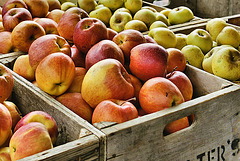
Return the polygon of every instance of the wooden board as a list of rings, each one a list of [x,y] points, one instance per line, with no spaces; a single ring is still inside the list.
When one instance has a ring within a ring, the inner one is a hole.
[[[234,15],[222,17],[225,21],[226,20],[227,23],[232,24],[238,26],[240,26],[240,14],[235,14],[237,15]]]

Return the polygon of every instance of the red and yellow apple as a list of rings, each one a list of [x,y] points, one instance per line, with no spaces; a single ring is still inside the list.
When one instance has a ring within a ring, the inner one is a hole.
[[[3,161],[11,161],[10,152],[10,148],[8,147],[4,147],[0,148],[0,160]]]
[[[173,72],[174,70],[177,71],[181,71],[183,72],[185,70],[186,66],[186,59],[184,55],[181,51],[182,50],[180,50],[176,48],[168,48],[167,50],[168,54],[167,69],[167,73]]]
[[[64,12],[63,10],[59,9],[55,9],[51,11],[46,15],[46,18],[49,18],[53,20],[58,24]]]
[[[29,11],[31,12],[33,18],[34,17],[45,17],[47,14],[49,10],[49,5],[47,0],[23,0],[27,6]]]
[[[86,73],[86,69],[82,67],[75,67],[75,75],[73,80],[70,86],[67,90],[66,92],[69,93],[81,93],[82,83],[84,77]]]
[[[0,53],[2,54],[6,54],[12,52],[14,49],[14,47],[11,40],[11,32],[7,31],[4,31],[0,32],[0,38],[1,36],[0,43]]]
[[[27,5],[26,4],[23,0],[7,0],[2,7],[2,16],[4,16],[8,11],[9,10],[13,8],[23,8],[28,9]]]
[[[12,129],[14,129],[14,128],[18,122],[21,118],[21,114],[18,108],[15,103],[11,102],[13,101],[7,101],[7,100],[3,102],[3,104],[9,111],[11,115],[12,121]]]
[[[0,129],[0,147],[5,143],[8,138],[9,137],[12,126],[12,120],[11,115],[8,109],[1,103],[0,104],[0,126],[1,124]]]
[[[41,25],[44,29],[46,34],[54,34],[58,35],[58,31],[57,28],[58,24],[53,20],[49,18],[39,18],[34,21]]]
[[[183,117],[183,118],[176,120],[166,125],[164,129],[164,135],[172,134],[173,133],[183,129],[189,127],[189,122],[188,117]]]
[[[75,45],[72,45],[71,48],[71,57],[76,67],[84,67],[85,69],[85,59],[86,55],[79,51]]]

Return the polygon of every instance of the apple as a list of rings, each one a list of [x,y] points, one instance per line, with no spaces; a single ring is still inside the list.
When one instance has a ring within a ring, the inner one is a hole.
[[[75,28],[76,24],[82,19],[88,17],[89,17],[88,13],[82,9],[81,9],[78,7],[73,7],[64,12],[66,13],[64,13],[61,17],[61,20],[60,18],[57,28],[59,35],[63,37],[70,43],[74,42],[73,41],[73,35]]]
[[[216,39],[218,35],[222,30],[223,28],[227,26],[227,24],[225,20],[221,18],[212,18],[214,19],[210,19],[207,23],[206,26],[206,30],[208,31],[211,36],[213,41],[216,41]]]
[[[189,122],[188,117],[183,117],[183,118],[176,120],[166,125],[164,129],[164,134],[165,136],[173,133],[183,129],[189,127],[190,123]]]
[[[236,49],[232,47],[224,47],[217,51],[213,58],[212,59],[212,68],[213,74],[220,77],[231,81],[235,81],[239,79],[240,79],[240,52]]]
[[[6,54],[12,52],[14,49],[14,47],[11,41],[11,32],[7,31],[4,31],[0,32],[0,38],[1,36],[0,43],[0,53],[2,54]]]
[[[0,148],[5,147],[9,147],[9,143],[11,138],[13,134],[12,129],[10,130],[10,134],[9,134],[7,139],[6,139],[5,143],[0,146]],[[1,158],[1,157],[0,156],[0,158]]]
[[[12,127],[14,130],[14,128],[17,123],[21,118],[21,114],[17,106],[16,105],[16,104],[11,101],[6,100],[6,101],[3,102],[3,104],[9,111],[11,115],[12,121]]]
[[[49,18],[39,18],[36,20],[34,21],[41,25],[44,29],[46,34],[54,34],[59,35],[58,32],[57,28],[58,24],[53,20]]]
[[[160,21],[156,21],[152,23],[149,28],[149,31],[153,29],[154,28],[163,27],[168,28],[168,27],[164,22]]]
[[[124,55],[121,49],[117,44],[110,40],[103,40],[99,42],[92,47],[91,47],[86,56],[85,61],[85,67],[87,71],[93,64],[94,64],[100,61],[101,60],[109,58],[112,58],[117,60],[121,62],[120,63],[124,65]]]
[[[75,75],[73,80],[69,88],[68,88],[66,92],[69,93],[81,93],[81,91],[83,79],[85,75],[87,70],[85,68],[81,67],[75,67]]]
[[[170,24],[173,25],[184,23],[189,21],[193,19],[194,17],[194,15],[190,8],[189,8],[185,6],[181,6],[174,8],[169,12],[168,17]]]
[[[110,9],[111,9],[112,13],[113,12],[119,8],[120,8],[124,5],[124,1],[122,0],[99,0],[98,3],[98,4],[102,4]]]
[[[100,20],[107,26],[109,26],[109,22],[112,15],[112,12],[108,7],[99,5],[100,6],[97,6],[94,10],[89,13],[89,17],[94,18],[96,18]]]
[[[113,14],[119,12],[129,12],[127,13],[131,14],[131,11],[128,9],[124,7],[120,7],[122,8],[119,8],[113,12]]]
[[[34,111],[30,112],[20,119],[20,120],[16,125],[14,129],[14,133],[15,132],[21,128],[23,126],[31,122],[38,122],[43,124],[46,128],[49,134],[53,145],[55,144],[58,134],[58,130],[56,121],[54,119],[51,115],[46,112],[42,111]]]
[[[5,31],[4,26],[3,28],[3,24],[4,23],[0,22],[0,32]]]
[[[150,113],[156,112],[170,107],[178,105],[184,102],[184,98],[181,92],[175,84],[166,78],[162,77],[155,77],[146,81],[143,85],[140,91],[139,96],[139,101],[142,108],[145,112]]]
[[[10,152],[10,151],[9,147],[4,147],[0,148],[0,160],[3,161],[11,161]]]
[[[0,124],[1,124],[0,129],[0,148],[2,144],[3,145],[8,138],[8,137],[10,134],[10,133],[12,126],[12,120],[11,115],[8,109],[1,103],[0,104],[0,117],[1,115]]]
[[[148,31],[148,28],[145,23],[139,20],[132,20],[128,22],[127,22],[124,27],[124,30],[131,29],[132,29],[142,32]]]
[[[102,21],[95,18],[85,18],[83,19],[77,23],[73,34],[73,41],[76,46],[83,54],[87,54],[87,53],[91,47],[97,43],[102,40],[107,39],[107,28],[105,24]]]
[[[55,9],[61,9],[61,2],[60,4],[59,0],[47,0],[49,7],[49,12],[50,12]]]
[[[13,76],[9,68],[8,68],[2,64],[0,62],[0,103],[1,103],[9,98],[12,92],[13,88],[13,83],[14,81]]]
[[[240,45],[240,34],[238,30],[231,26],[227,26],[222,29],[222,30],[218,35],[216,39],[217,44],[220,45],[230,45],[236,48]]]
[[[60,9],[55,9],[51,11],[47,14],[46,18],[49,18],[53,20],[58,24],[60,20],[62,15],[63,15],[64,11]]]
[[[122,100],[114,99],[108,99],[110,100],[105,100],[99,103],[96,107],[93,112],[92,121],[93,125],[94,123],[105,122],[113,122],[122,123],[133,119],[138,117],[138,112],[135,106],[130,102]]]
[[[48,13],[49,9],[49,5],[47,0],[24,0],[24,2],[25,2],[27,6],[29,11],[31,12],[33,18],[34,17],[46,17],[46,16]]]
[[[124,7],[128,9],[128,11],[129,9],[132,15],[133,15],[142,8],[143,1],[141,0],[124,0]]]
[[[163,14],[159,12],[157,12],[155,13],[156,17],[156,21],[161,21],[167,26],[168,26],[168,22],[169,24],[168,19],[164,14]]]
[[[175,34],[177,39],[177,43],[175,47],[176,48],[180,50],[185,46],[187,45],[187,37],[189,37],[185,34],[181,33],[177,33]]]
[[[130,58],[130,64],[129,66],[131,73],[141,80],[146,81],[151,78],[160,76],[164,77],[166,73],[167,69],[167,64],[168,54],[166,50],[161,46],[156,44],[150,43],[144,43],[134,47],[131,51]]]
[[[131,29],[126,30],[122,31],[115,36],[112,41],[118,45],[122,51],[123,51],[126,62],[130,60],[130,51],[136,46],[143,43],[146,43],[146,40],[143,34],[139,31]]]
[[[141,9],[135,13],[133,19],[135,20],[139,20],[143,22],[148,26],[146,27],[150,27],[152,23],[156,21],[156,16],[154,12],[150,10],[145,8],[146,9]]]
[[[131,82],[131,78],[130,78],[128,73],[121,63],[118,60],[109,58],[100,61],[94,64],[87,72],[83,80],[82,85],[81,93],[84,100],[93,108],[94,108],[102,101],[108,99],[117,99],[126,100],[133,97],[134,95],[134,88]]]
[[[11,34],[11,40],[14,47],[23,52],[28,52],[30,46],[33,42],[33,41],[42,36],[45,35],[45,31],[43,27],[36,22],[34,21],[27,20],[19,23],[13,30]]]
[[[88,13],[89,13],[94,10],[97,4],[98,3],[94,1],[96,0],[77,0],[77,2],[78,6],[84,10]]]
[[[153,38],[148,35],[144,35],[145,38],[147,43],[152,43],[157,44],[157,43]]]
[[[163,14],[168,18],[168,16],[170,12],[171,11],[173,10],[169,8],[165,8],[159,12]]]
[[[85,69],[85,54],[84,54],[78,50],[76,46],[74,45],[72,46],[71,47],[71,57],[76,67],[84,67]]]
[[[13,70],[14,72],[21,76],[29,81],[31,81],[35,80],[35,71],[31,66],[29,62],[29,56],[28,54],[26,55],[21,55],[18,57],[17,58],[15,62],[14,61]]]
[[[198,46],[194,45],[188,45],[184,46],[181,50],[184,55],[186,59],[187,63],[200,69],[202,69],[202,64],[204,57],[204,55],[202,51]]]
[[[194,30],[188,35],[187,40],[187,44],[190,45],[195,45],[199,47],[205,55],[209,50],[211,50],[213,43],[213,41],[210,35],[206,30],[202,29],[196,29]]]
[[[69,9],[74,7],[78,7],[79,8],[77,5],[77,3],[71,2],[65,1],[67,2],[62,3],[61,6],[61,10],[66,11]]]
[[[74,63],[71,58],[67,55],[61,52],[57,52],[49,55],[42,59],[36,69],[35,76],[38,85],[40,89],[51,95],[56,96],[63,94],[70,86],[74,78],[75,72],[75,67]]]
[[[123,31],[125,26],[128,22],[132,20],[132,15],[127,12],[118,12],[114,13],[111,17],[109,21],[110,28],[111,28],[116,31],[119,32]]]
[[[142,9],[147,9],[155,13],[158,11],[152,6],[142,6],[141,10]]]
[[[32,122],[23,126],[16,131],[13,135],[10,141],[9,147],[10,149],[10,154],[12,161],[18,160],[31,155],[47,150],[53,148],[52,142],[49,134],[46,128],[42,123],[36,122]]]
[[[81,93],[65,93],[62,95],[57,97],[56,100],[63,104],[65,106],[76,114],[89,122],[91,122],[92,118],[93,109],[90,107],[82,97]]]
[[[177,39],[176,36],[173,31],[167,28],[161,27],[157,28],[154,28],[150,30],[148,35],[154,39],[157,43],[167,49],[168,48],[173,48],[175,47],[177,43]]]
[[[183,72],[185,70],[186,66],[186,59],[184,55],[181,50],[174,48],[168,48],[167,50],[168,54],[167,67],[167,73],[170,73],[174,71],[181,71]]]
[[[175,72],[168,73],[166,76],[166,78],[175,84],[178,88],[182,94],[184,98],[185,101],[188,101],[192,99],[193,93],[193,87],[191,81],[186,74],[181,71],[173,71]]]
[[[27,5],[26,4],[23,0],[7,0],[2,7],[2,13],[1,13],[3,17],[5,14],[5,13],[9,12],[7,11],[13,8],[23,8],[28,9]]]
[[[11,32],[17,24],[18,24],[23,21],[28,20],[32,20],[32,16],[30,12],[25,8],[13,8],[9,10],[8,11],[3,17],[3,20],[2,20],[5,31],[9,31]]]
[[[135,90],[134,95],[135,96],[137,101],[139,100],[139,93],[142,86],[143,85],[140,79],[139,79],[135,76],[131,74],[129,74],[129,75],[131,79],[132,84],[134,88],[134,92]]]
[[[118,32],[108,27],[107,30],[107,39],[109,40],[113,40],[113,37],[118,34]]]
[[[58,35],[54,34],[50,34],[40,37],[33,42],[30,47],[28,52],[29,58],[29,62],[33,70],[35,71],[38,65],[42,59],[46,57],[46,56],[56,52],[61,52],[69,56],[71,56],[71,48],[68,42],[62,37]]]

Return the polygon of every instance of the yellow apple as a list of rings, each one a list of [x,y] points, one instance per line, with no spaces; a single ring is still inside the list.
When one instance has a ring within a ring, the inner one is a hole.
[[[153,28],[162,27],[168,28],[168,27],[164,22],[160,21],[156,21],[152,23],[149,28],[149,31],[153,29]]]
[[[216,39],[218,35],[222,30],[223,28],[227,26],[227,24],[225,20],[221,18],[214,18],[210,20],[209,20],[206,25],[206,29],[209,33],[211,36],[213,41],[216,41]]]
[[[112,10],[110,11],[114,11],[113,12],[119,8],[121,8],[124,4],[124,0],[99,0],[98,3],[98,4],[102,4],[110,9]]]
[[[148,28],[145,23],[139,20],[132,20],[128,22],[127,22],[124,27],[124,30],[131,29],[132,29],[142,32],[148,31]]]
[[[220,45],[230,45],[236,48],[239,46],[240,42],[240,34],[238,30],[231,26],[227,26],[222,29],[222,30],[218,35],[216,39],[217,44]]]
[[[148,27],[150,27],[151,24],[156,21],[156,16],[154,12],[148,9],[140,9],[140,10],[136,12],[133,18],[135,20],[139,20],[144,22],[147,26]]]
[[[142,8],[143,1],[141,0],[124,0],[124,7],[128,9],[128,11],[129,9],[132,15],[133,15]]]
[[[88,13],[89,13],[94,10],[97,4],[95,0],[78,0],[77,2],[78,6],[84,10]]]

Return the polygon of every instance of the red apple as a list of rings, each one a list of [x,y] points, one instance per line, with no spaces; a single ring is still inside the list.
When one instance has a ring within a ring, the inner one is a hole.
[[[182,50],[180,50],[176,48],[170,48],[166,49],[168,53],[167,69],[167,73],[173,72],[174,70],[178,71],[182,71],[183,72],[185,70],[186,66],[186,59],[184,55],[181,51]]]
[[[10,151],[9,147],[4,147],[0,148],[0,160],[3,161],[11,161],[10,152]]]
[[[58,24],[53,20],[49,18],[39,18],[34,21],[41,25],[44,29],[46,34],[54,34],[58,35],[58,31],[57,28]]]
[[[113,122],[122,123],[133,119],[138,117],[138,112],[135,106],[130,102],[122,100],[115,99],[111,99],[109,100],[105,100],[99,103],[96,107],[93,112],[92,121],[93,125],[94,123],[105,122]]]
[[[36,122],[32,122],[23,126],[16,131],[13,135],[10,141],[9,147],[10,149],[10,154],[12,161],[18,160],[31,155],[47,150],[53,148],[52,142],[49,134],[46,128],[42,123]]]
[[[73,80],[70,86],[67,91],[69,93],[77,93],[75,92],[81,93],[82,83],[84,77],[86,73],[86,69],[82,67],[75,67],[75,75]]]
[[[0,103],[2,103],[9,98],[12,92],[13,88],[13,83],[14,81],[13,76],[9,68],[8,68],[2,64],[0,62]]]
[[[60,19],[58,23],[58,25],[57,29],[60,36],[64,37],[67,41],[72,43],[73,41],[73,35],[76,24],[82,19],[88,17],[89,17],[88,13],[82,9],[78,7],[72,7],[64,12]]]
[[[157,43],[153,38],[148,35],[144,35],[145,38],[147,43],[152,43],[157,44]]]
[[[6,54],[12,52],[14,49],[14,47],[11,41],[11,32],[7,31],[4,31],[0,32],[0,38],[1,36],[0,43],[0,53],[2,54]]]
[[[0,129],[0,148],[3,145],[8,138],[8,137],[10,134],[10,133],[12,126],[12,120],[11,115],[8,109],[1,103],[0,104],[0,126],[1,124]]]
[[[61,9],[61,4],[59,0],[47,0],[49,7],[49,11],[51,11],[55,9]]]
[[[28,8],[26,4],[23,0],[7,0],[5,4],[3,5],[2,10],[2,15],[4,16],[7,11],[13,8],[24,8],[28,9]]]
[[[76,46],[82,53],[87,54],[87,53],[91,47],[102,40],[107,39],[107,28],[105,24],[100,20],[95,18],[84,18],[77,23],[73,34],[73,41]]]
[[[57,97],[56,100],[57,100],[69,109],[81,117],[89,122],[91,122],[92,118],[93,109],[89,106],[83,98],[82,99],[81,93],[65,93],[62,95]]]
[[[166,49],[159,45],[151,43],[145,43],[138,45],[131,50],[130,60],[130,64],[129,67],[133,75],[134,75],[138,78],[143,81],[146,81],[151,78],[160,76],[163,77],[165,76],[167,68],[167,64],[168,54],[166,50]]]
[[[85,69],[85,57],[86,55],[79,51],[75,45],[71,46],[71,57],[74,62],[75,66],[78,67],[84,67]]]
[[[6,31],[10,31],[10,32],[14,29],[16,25],[23,21],[28,20],[32,20],[32,16],[30,12],[25,8],[13,8],[9,10],[8,11],[5,15],[4,15],[2,20],[4,28]]]
[[[122,50],[124,54],[126,62],[127,61],[129,61],[130,56],[130,52],[132,49],[133,48],[138,45],[146,42],[146,40],[143,34],[139,31],[131,29],[126,30],[122,31],[115,36],[114,37],[112,41],[116,43]]]
[[[18,108],[15,103],[6,100],[6,101],[3,102],[3,104],[9,111],[11,115],[12,121],[12,129],[14,129],[14,128],[18,122],[21,118],[21,114]]]
[[[174,71],[174,72],[167,74],[166,77],[168,79],[176,85],[181,92],[183,96],[185,101],[188,101],[192,99],[193,93],[193,87],[191,81],[188,77],[187,75],[180,71]]]
[[[99,61],[104,59],[111,58],[115,59],[119,61],[124,65],[124,55],[122,51],[117,44],[110,40],[101,40],[101,41],[97,43],[93,46],[90,49],[87,53],[85,60],[85,67],[87,71],[93,64],[94,64]]]
[[[173,133],[183,129],[189,127],[189,124],[188,117],[183,117],[183,118],[176,120],[166,125],[164,129],[164,135],[172,134]]]
[[[13,71],[21,76],[26,79],[30,81],[36,80],[35,79],[35,71],[31,66],[29,62],[29,56],[28,54],[26,55],[21,55],[18,57],[17,58],[15,62],[14,63],[13,67]]]
[[[81,93],[84,100],[93,108],[94,108],[98,105],[97,104],[104,100],[109,99],[116,99],[125,100],[133,97],[134,95],[134,88],[131,82],[131,79],[129,75],[123,66],[118,60],[109,58],[100,61],[94,64],[87,72],[83,80],[82,85]]]
[[[45,17],[48,13],[49,9],[49,5],[47,1],[48,0],[24,0],[24,1],[27,6],[29,11],[31,12],[33,18],[34,17]]]
[[[14,133],[15,132],[21,127],[31,122],[38,122],[44,124],[47,129],[52,141],[52,144],[55,144],[58,134],[58,131],[57,124],[53,117],[49,114],[43,111],[33,111],[31,112],[30,112],[26,115],[20,119],[20,120],[16,125],[14,129]]]
[[[10,133],[7,139],[4,144],[1,145],[0,148],[3,147],[9,147],[10,140],[13,134],[12,130],[10,130]],[[0,158],[1,158],[1,157],[0,156]]]
[[[148,80],[144,83],[140,91],[139,96],[139,100],[140,104],[144,111],[148,112],[146,113],[151,113],[155,112],[180,104],[184,102],[184,100],[183,96],[177,86],[169,80],[163,77],[156,77]]]
[[[34,21],[27,20],[19,23],[13,30],[11,36],[11,40],[14,47],[23,52],[28,52],[29,48],[33,41],[42,36],[45,35],[45,31],[43,27]]]
[[[113,40],[113,37],[118,34],[118,32],[108,27],[107,30],[107,39],[109,40]]]
[[[70,86],[74,78],[75,72],[75,67],[74,63],[71,58],[67,55],[63,53],[59,52],[55,53],[53,53],[45,57],[39,64],[36,69],[35,77],[38,85],[40,89],[51,95],[56,96],[63,94]]]
[[[58,24],[61,18],[64,13],[64,11],[60,9],[55,9],[51,11],[47,14],[46,18],[49,18],[53,20]]]
[[[135,93],[134,91],[135,94],[134,95],[136,98],[138,102],[139,97],[139,93],[142,86],[142,82],[139,80],[141,79],[139,79],[133,75],[131,74],[129,74],[129,75],[131,79],[132,84],[134,88]]]
[[[29,58],[29,62],[33,69],[33,70],[37,70],[36,69],[41,60],[46,57],[46,56],[56,52],[61,52],[69,56],[71,55],[71,48],[68,42],[62,37],[58,35],[54,34],[49,34],[41,37],[40,37],[33,42],[30,47],[28,52]]]

